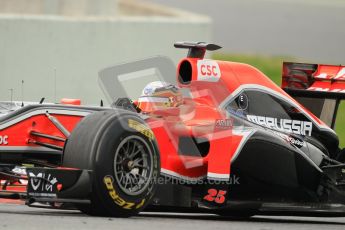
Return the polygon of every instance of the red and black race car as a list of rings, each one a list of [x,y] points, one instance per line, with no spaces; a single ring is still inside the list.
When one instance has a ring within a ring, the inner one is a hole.
[[[80,106],[78,101],[66,100],[61,104],[47,104],[41,103],[17,106],[10,112],[11,103],[1,103],[0,130],[0,162],[1,198],[26,200],[26,205],[60,207],[69,204],[87,214],[107,216],[131,216],[143,211],[207,212],[227,216],[249,216],[259,214],[282,215],[345,216],[345,152],[340,149],[337,134],[333,131],[339,102],[345,98],[345,66],[339,66],[293,63],[284,63],[282,89],[255,68],[246,64],[203,59],[206,51],[220,49],[217,45],[204,43],[178,42],[175,47],[189,49],[188,56],[178,63],[176,79],[174,63],[164,57],[156,57],[119,65],[102,70],[99,78],[101,86],[110,100],[112,106]],[[150,84],[136,102],[128,98],[136,99],[140,90],[153,79],[172,81],[174,77],[179,86]],[[171,94],[167,96],[167,88]]]

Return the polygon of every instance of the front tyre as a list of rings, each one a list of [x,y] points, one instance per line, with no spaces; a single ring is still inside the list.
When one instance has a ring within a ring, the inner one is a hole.
[[[88,214],[95,215],[123,217],[127,217],[138,214],[142,210],[149,204],[154,194],[156,187],[156,183],[159,176],[160,164],[158,149],[152,132],[142,119],[135,114],[130,112],[119,110],[93,113],[82,120],[75,129],[69,138],[65,147],[64,154],[63,166],[92,170],[93,174],[91,201],[91,205],[86,205],[78,206],[80,210]]]

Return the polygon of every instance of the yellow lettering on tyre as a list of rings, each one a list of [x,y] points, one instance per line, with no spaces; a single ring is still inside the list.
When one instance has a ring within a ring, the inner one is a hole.
[[[145,199],[143,199],[140,203],[136,205],[136,209],[138,209],[144,205],[145,201]]]
[[[137,121],[130,119],[128,121],[128,126],[133,129],[139,132],[147,137],[152,140],[154,139],[154,135],[153,133],[148,127],[141,123]]]
[[[104,181],[105,184],[108,191],[109,196],[111,197],[115,204],[125,209],[134,209],[132,208],[138,209],[144,205],[145,201],[145,199],[143,199],[137,204],[133,202],[129,202],[119,196],[116,192],[113,185],[113,178],[110,176],[105,176],[103,181]]]

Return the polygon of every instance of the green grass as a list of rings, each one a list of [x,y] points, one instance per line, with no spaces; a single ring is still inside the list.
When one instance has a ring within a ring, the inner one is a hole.
[[[296,59],[290,57],[278,56],[274,56],[272,57],[255,55],[227,54],[217,53],[212,56],[212,59],[240,62],[249,64],[257,68],[269,77],[277,84],[280,86],[281,82],[281,75],[282,65],[283,61],[296,61]],[[336,124],[336,131],[339,137],[341,146],[345,146],[345,101],[340,105]]]
[[[345,145],[345,102],[342,102],[340,105],[338,114],[336,124],[336,131],[339,137],[340,141],[340,144],[343,148]]]

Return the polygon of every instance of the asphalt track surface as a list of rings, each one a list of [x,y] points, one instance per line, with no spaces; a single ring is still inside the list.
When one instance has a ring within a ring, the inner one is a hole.
[[[152,2],[186,10],[206,15],[213,19],[213,42],[223,46],[223,51],[234,53],[238,53],[268,55],[280,55],[298,58],[298,61],[327,63],[332,64],[345,64],[345,0],[145,0]],[[183,34],[180,34],[181,40],[186,40]]]
[[[47,230],[62,229],[66,230],[79,229],[86,230],[91,229],[96,230],[107,229],[105,230],[116,229],[124,230],[128,229],[153,230],[157,229],[161,230],[180,229],[210,230],[223,229],[261,230],[280,229],[278,230],[291,229],[308,230],[345,229],[345,218],[322,218],[300,217],[283,217],[255,216],[249,219],[224,218],[215,215],[201,214],[193,214],[151,213],[143,213],[138,216],[129,218],[89,217],[77,211],[70,211],[32,208],[17,204],[0,203],[0,229],[4,229],[37,230],[42,229]]]

